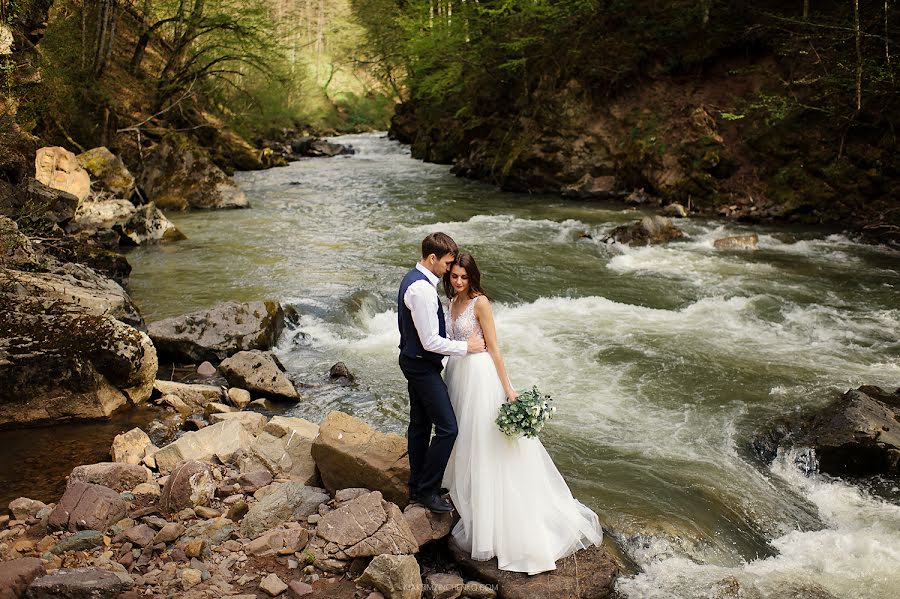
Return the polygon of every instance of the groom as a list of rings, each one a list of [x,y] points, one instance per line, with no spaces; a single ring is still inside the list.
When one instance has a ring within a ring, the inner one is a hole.
[[[408,452],[411,472],[409,482],[410,501],[418,501],[433,512],[450,512],[453,508],[449,501],[441,495],[440,485],[457,435],[457,424],[446,386],[441,376],[443,356],[483,352],[487,350],[482,336],[473,336],[465,341],[455,341],[446,338],[444,313],[435,288],[445,273],[449,271],[458,252],[457,244],[446,234],[438,232],[428,235],[422,242],[422,258],[402,280],[398,295],[398,321],[400,333],[400,348],[399,365],[407,381],[410,400],[410,421],[408,429]],[[432,426],[436,434],[431,438]]]

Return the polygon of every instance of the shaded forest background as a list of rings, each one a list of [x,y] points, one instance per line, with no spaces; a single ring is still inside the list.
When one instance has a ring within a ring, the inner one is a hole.
[[[0,0],[0,18],[12,28],[14,52],[3,57],[4,118],[49,144],[114,147],[132,164],[163,127],[189,131],[208,146],[215,146],[226,129],[257,144],[286,130],[332,133],[386,128],[413,147],[414,156],[454,165],[457,174],[488,180],[510,190],[557,193],[580,199],[626,198],[663,204],[679,202],[696,211],[749,220],[778,220],[849,225],[877,238],[895,239],[900,231],[900,192],[896,129],[900,115],[897,57],[898,19],[896,0],[842,0],[837,2],[704,0],[218,0]]]

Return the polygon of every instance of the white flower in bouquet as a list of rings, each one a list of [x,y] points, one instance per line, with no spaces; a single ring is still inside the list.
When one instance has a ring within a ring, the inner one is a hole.
[[[543,428],[546,421],[551,418],[556,408],[550,404],[552,397],[539,392],[535,385],[531,390],[522,392],[514,402],[506,402],[500,408],[496,423],[501,431],[512,438],[521,435],[531,438],[537,437]]]

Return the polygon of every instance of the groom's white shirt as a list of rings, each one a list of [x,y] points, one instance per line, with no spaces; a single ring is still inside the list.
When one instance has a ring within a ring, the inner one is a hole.
[[[468,346],[466,341],[456,341],[439,336],[437,284],[440,280],[435,274],[417,262],[416,269],[426,275],[427,280],[418,280],[409,285],[404,295],[404,304],[410,309],[413,321],[422,346],[427,351],[443,355],[456,355],[463,356],[467,354]]]

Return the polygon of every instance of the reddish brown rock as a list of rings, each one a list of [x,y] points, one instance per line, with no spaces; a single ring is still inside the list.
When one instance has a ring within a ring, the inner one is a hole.
[[[293,599],[297,599],[313,594],[313,587],[299,580],[293,580],[288,585],[288,596]]]
[[[451,532],[458,518],[457,512],[445,513],[435,513],[418,504],[410,504],[403,512],[404,519],[414,535],[420,547],[430,542],[443,538]]]
[[[161,509],[164,513],[173,514],[183,509],[207,505],[214,496],[216,488],[215,481],[210,467],[206,463],[190,460],[178,464],[174,469],[162,489],[159,504]]]
[[[48,525],[52,529],[66,529],[73,532],[84,529],[104,531],[111,524],[125,517],[126,513],[126,504],[115,491],[100,485],[79,482],[75,482],[69,485],[59,503],[50,515]]]
[[[25,592],[32,581],[46,573],[42,560],[34,557],[27,557],[4,562],[0,562],[0,599],[15,599],[25,596]]]
[[[152,543],[157,533],[155,530],[146,524],[141,524],[125,530],[122,534],[122,537],[136,546],[144,547]]]
[[[102,462],[97,464],[81,465],[73,469],[68,478],[69,484],[77,482],[98,484],[120,492],[130,490],[142,483],[149,481],[151,477],[150,471],[141,465],[115,462]]]
[[[591,547],[556,562],[556,570],[530,576],[523,573],[498,570],[496,558],[488,561],[475,561],[451,540],[449,547],[463,574],[496,585],[498,596],[508,599],[531,599],[535,597],[550,597],[562,599],[573,599],[587,597],[599,599],[606,599],[611,596],[616,577],[619,571],[618,565],[605,547]]]

